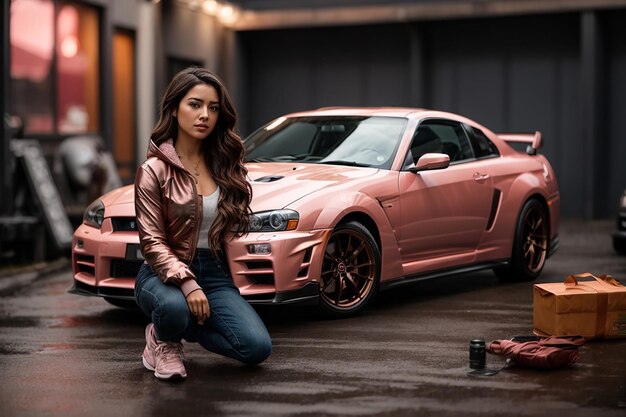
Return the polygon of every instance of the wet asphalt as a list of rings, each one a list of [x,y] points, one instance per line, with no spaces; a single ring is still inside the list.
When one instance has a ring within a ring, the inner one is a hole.
[[[258,309],[273,338],[273,355],[261,366],[249,367],[205,351],[196,344],[185,344],[188,379],[179,384],[159,381],[140,364],[147,318],[138,310],[126,310],[110,306],[104,300],[67,294],[72,280],[68,266],[23,283],[4,280],[0,290],[0,417],[25,416],[463,416],[626,416],[626,339],[589,342],[580,349],[580,362],[571,368],[549,371],[510,367],[493,376],[468,377],[468,343],[472,338],[503,339],[532,333],[532,283],[500,283],[489,270],[415,284],[381,293],[374,305],[358,317],[340,320],[319,319],[313,311],[290,308],[268,308]],[[551,258],[538,282],[556,282],[575,272],[609,273],[626,285],[626,257],[613,253],[610,236],[613,221],[576,222],[562,224],[560,250]],[[499,356],[487,355],[487,368],[501,368],[505,363]]]

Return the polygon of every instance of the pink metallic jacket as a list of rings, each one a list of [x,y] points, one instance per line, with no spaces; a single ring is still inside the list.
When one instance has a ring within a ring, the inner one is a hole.
[[[135,207],[142,253],[147,263],[163,282],[179,286],[186,297],[189,293],[200,288],[193,273],[189,267],[196,250],[202,218],[202,197],[198,195],[194,178],[184,167],[175,151],[172,140],[168,140],[157,147],[151,140],[148,152],[148,158],[138,169],[135,181]]]

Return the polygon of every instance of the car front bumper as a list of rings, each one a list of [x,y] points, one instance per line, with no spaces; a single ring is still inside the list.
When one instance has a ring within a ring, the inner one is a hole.
[[[309,231],[252,233],[234,240],[228,244],[229,268],[235,284],[246,299],[252,304],[286,304],[290,303],[313,304],[318,302],[319,292],[319,283],[325,246],[333,229],[320,229]],[[267,251],[262,254],[251,251],[251,245],[263,245]]]
[[[229,242],[228,246],[229,268],[235,284],[244,298],[251,304],[294,304],[313,305],[319,302],[319,280],[325,244],[333,229],[321,229],[304,232],[298,231],[267,233],[252,233]],[[140,250],[138,234],[134,232],[112,232],[105,223],[100,230],[82,224],[74,233],[72,253],[72,264],[74,279],[73,287],[69,291],[73,294],[130,300],[135,298],[134,289],[136,275],[143,261]],[[251,253],[250,245],[264,245],[268,250],[263,254]]]
[[[101,230],[82,224],[74,233],[72,245],[72,267],[74,275],[74,284],[70,292],[85,295],[91,295],[122,299],[133,299],[135,278],[143,260],[139,247],[139,240],[137,232],[111,232],[110,222],[107,218],[108,224],[104,224]]]

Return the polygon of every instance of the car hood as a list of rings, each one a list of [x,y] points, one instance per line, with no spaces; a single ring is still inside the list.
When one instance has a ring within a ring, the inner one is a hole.
[[[100,199],[103,203],[105,207],[105,217],[131,216],[135,216],[134,195],[134,185],[128,185],[113,190],[100,197]]]
[[[374,175],[379,171],[375,168],[367,168],[318,164],[276,163],[250,163],[246,164],[253,189],[253,200],[251,206],[252,210],[256,212],[281,208],[285,207],[297,200],[313,192],[342,183]]]
[[[375,168],[367,168],[319,164],[265,163],[250,163],[246,164],[253,191],[253,199],[251,207],[253,211],[262,211],[282,208],[311,193],[342,183],[371,176],[379,171]],[[101,199],[107,209],[106,216],[114,216],[118,215],[127,216],[134,212],[134,185],[128,185],[114,190],[102,196]]]

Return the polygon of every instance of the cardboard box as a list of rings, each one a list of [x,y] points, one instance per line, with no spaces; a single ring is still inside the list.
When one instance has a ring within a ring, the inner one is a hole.
[[[587,273],[576,275],[571,275],[562,283],[534,284],[534,332],[539,335],[568,336],[582,336],[587,339],[600,338],[611,338],[626,337],[626,287],[608,275],[597,277]]]

